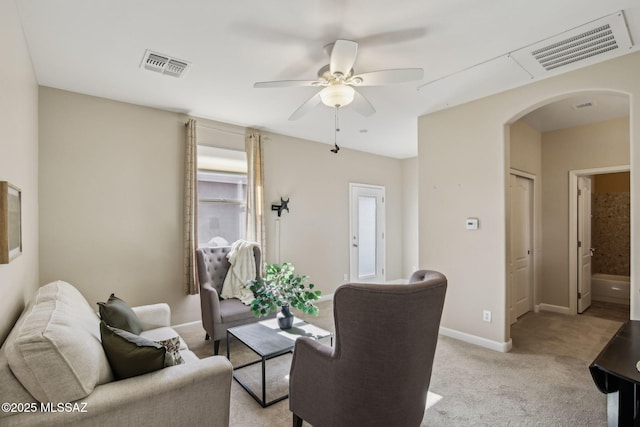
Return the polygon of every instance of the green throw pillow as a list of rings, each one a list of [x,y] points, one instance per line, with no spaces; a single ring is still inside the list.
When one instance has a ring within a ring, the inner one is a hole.
[[[180,339],[177,335],[176,337],[169,339],[159,341],[155,341],[166,348],[165,367],[172,366],[180,364],[185,363],[182,357],[179,352],[180,346]]]
[[[161,369],[165,366],[165,361],[166,347],[151,340],[117,328],[111,327],[102,321],[100,325],[102,345],[110,365],[117,379],[123,379],[152,372]]]
[[[100,317],[104,321],[110,326],[130,332],[134,334],[139,335],[143,330],[141,322],[133,310],[121,299],[117,297],[112,293],[107,302],[98,302]]]

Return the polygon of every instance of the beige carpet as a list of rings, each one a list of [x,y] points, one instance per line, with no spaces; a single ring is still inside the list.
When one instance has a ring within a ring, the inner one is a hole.
[[[590,316],[568,316],[552,313],[529,313],[521,318],[512,328],[513,350],[509,353],[500,353],[441,336],[438,343],[430,389],[429,404],[422,426],[606,426],[606,397],[597,390],[589,374],[588,366],[622,323]],[[234,380],[232,385],[230,426],[238,427],[290,426],[292,422],[287,399],[263,410]],[[204,332],[199,324],[177,328],[190,347],[201,358],[213,355],[213,343],[204,340]],[[285,389],[289,358],[286,356],[267,365],[268,385],[276,385],[268,399]],[[330,301],[321,302],[320,317],[307,319],[313,323],[328,330],[333,330],[332,306]],[[231,344],[231,359],[234,366],[242,363],[252,356],[251,351],[236,342]],[[255,372],[245,372],[249,379],[259,380],[259,369],[257,364]],[[226,355],[224,340],[219,354]]]

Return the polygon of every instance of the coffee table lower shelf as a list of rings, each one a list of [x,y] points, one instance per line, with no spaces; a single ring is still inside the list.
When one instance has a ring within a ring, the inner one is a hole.
[[[228,329],[226,339],[227,357],[230,361],[230,347],[229,337],[232,336],[258,355],[260,359],[234,367],[233,377],[249,394],[255,400],[264,408],[288,398],[288,393],[266,402],[266,393],[267,381],[266,374],[266,361],[294,352],[295,341],[298,337],[305,336],[320,339],[330,337],[333,346],[333,333],[296,318],[292,328],[288,330],[281,330],[277,325],[277,319],[271,319]],[[261,397],[244,382],[236,373],[237,371],[259,363],[261,364]]]
[[[258,360],[241,365],[233,368],[233,377],[241,387],[245,389],[249,394],[252,397],[264,408],[265,408],[288,398],[288,393],[266,402],[266,361],[293,352],[289,350],[282,353],[268,357],[263,356]],[[260,397],[241,379],[236,375],[236,371],[259,363],[261,363],[261,375],[262,397]]]

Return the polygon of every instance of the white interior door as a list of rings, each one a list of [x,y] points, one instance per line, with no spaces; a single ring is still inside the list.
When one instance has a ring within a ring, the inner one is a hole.
[[[591,304],[591,259],[593,252],[591,246],[591,176],[578,176],[578,196],[577,223],[578,229],[577,256],[578,264],[577,268],[578,294],[578,313],[584,312]]]
[[[384,202],[384,187],[356,184],[350,184],[350,281],[355,282],[376,282],[381,283],[385,281],[384,270],[384,249],[385,227]]]
[[[510,238],[510,272],[511,294],[511,323],[515,323],[517,318],[531,310],[533,301],[532,294],[533,282],[532,277],[533,237],[533,180],[512,174],[510,178],[511,199]]]

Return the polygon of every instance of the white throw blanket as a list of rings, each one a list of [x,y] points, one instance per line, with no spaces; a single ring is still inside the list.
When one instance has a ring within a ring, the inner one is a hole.
[[[255,298],[247,284],[256,278],[256,269],[254,253],[254,247],[259,245],[257,243],[239,240],[232,244],[231,249],[227,256],[231,265],[227,273],[224,281],[221,295],[223,299],[236,298],[243,302],[245,305],[249,305]]]

